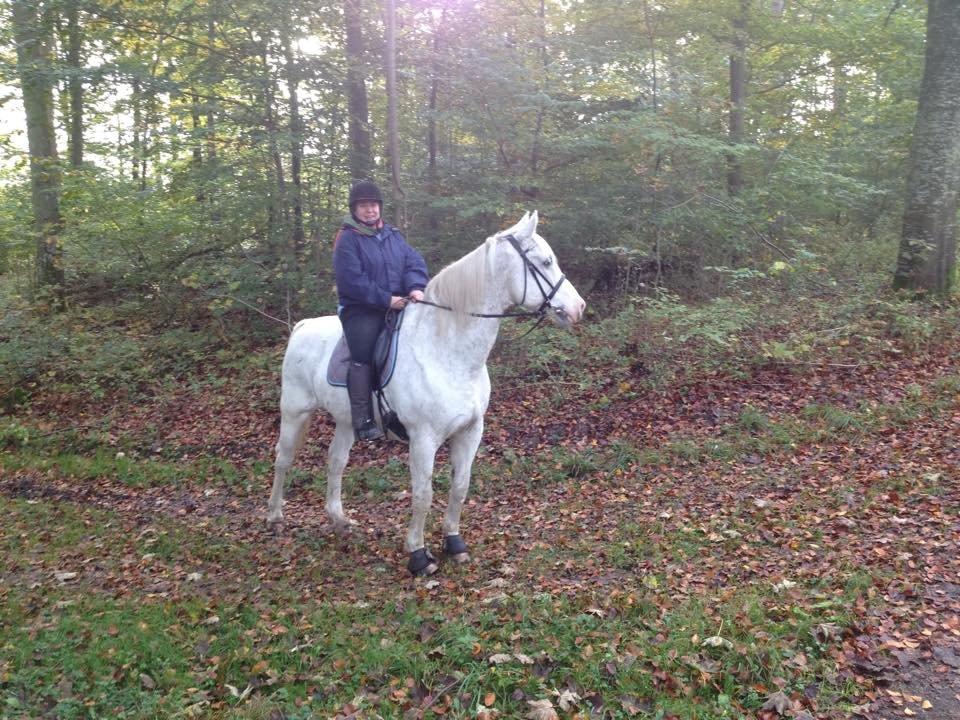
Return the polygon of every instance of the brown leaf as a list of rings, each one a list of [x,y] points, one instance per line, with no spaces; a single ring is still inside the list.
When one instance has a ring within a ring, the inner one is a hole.
[[[558,720],[558,716],[549,698],[541,700],[527,701],[530,709],[525,717],[529,720]]]
[[[793,704],[789,697],[785,695],[782,691],[778,691],[770,695],[762,707],[765,710],[772,710],[776,712],[780,715],[784,715],[787,710],[791,708]]]
[[[960,657],[957,656],[951,648],[939,646],[933,648],[934,657],[941,662],[953,668],[960,668]]]

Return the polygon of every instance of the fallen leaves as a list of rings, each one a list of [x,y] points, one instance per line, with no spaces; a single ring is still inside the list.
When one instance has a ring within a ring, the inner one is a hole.
[[[539,700],[527,701],[529,707],[528,711],[524,717],[530,720],[558,720],[558,715],[552,703],[548,698]]]

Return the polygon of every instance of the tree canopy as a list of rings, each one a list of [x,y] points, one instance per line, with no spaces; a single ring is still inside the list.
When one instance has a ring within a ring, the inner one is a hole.
[[[452,259],[525,209],[539,209],[551,241],[583,288],[634,290],[642,282],[710,292],[724,275],[704,268],[768,270],[774,262],[810,269],[829,281],[828,260],[844,254],[893,269],[893,249],[901,226],[905,171],[924,64],[925,3],[858,0],[676,2],[533,0],[409,0],[392,3],[352,0],[343,3],[103,0],[44,0],[28,4],[48,23],[50,91],[63,169],[57,251],[68,301],[134,298],[170,309],[245,307],[284,319],[331,309],[328,250],[352,179],[368,173],[389,192],[393,159],[399,174],[387,207],[434,267]],[[28,201],[28,151],[18,129],[1,138],[5,159],[0,200],[4,273],[24,286],[36,261],[37,236]],[[386,11],[395,5],[397,136],[395,159],[388,153]],[[36,71],[14,31],[3,31],[2,81],[28,95],[24,72]],[[7,0],[1,10],[10,19],[23,3]],[[3,111],[17,112],[10,94]]]

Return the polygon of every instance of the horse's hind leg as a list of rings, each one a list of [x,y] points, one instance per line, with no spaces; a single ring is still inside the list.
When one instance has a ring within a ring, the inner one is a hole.
[[[294,412],[281,409],[281,425],[279,437],[276,447],[276,457],[274,467],[274,481],[268,507],[267,524],[274,525],[280,523],[283,518],[282,510],[285,480],[296,454],[302,444],[313,413],[309,410],[301,410]]]
[[[344,513],[341,498],[342,478],[344,470],[348,461],[350,450],[354,442],[354,432],[350,421],[342,421],[337,423],[328,453],[328,471],[326,495],[326,511],[333,524],[334,531],[341,534],[349,530],[353,522]]]
[[[482,417],[473,425],[452,436],[450,440],[450,459],[452,467],[452,477],[447,508],[443,522],[443,550],[454,562],[467,562],[470,558],[466,544],[460,536],[460,519],[463,506],[469,490],[473,462],[480,443],[483,430]]]

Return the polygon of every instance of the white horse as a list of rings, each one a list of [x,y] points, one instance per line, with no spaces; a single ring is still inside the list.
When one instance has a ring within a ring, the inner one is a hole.
[[[436,558],[426,549],[424,539],[425,520],[432,501],[432,478],[436,451],[448,440],[452,479],[443,526],[443,552],[455,562],[469,561],[468,548],[460,536],[460,516],[469,486],[473,460],[480,444],[491,386],[485,362],[497,338],[500,321],[510,307],[518,306],[531,315],[547,316],[564,328],[581,320],[586,302],[564,276],[548,243],[536,233],[537,213],[526,214],[514,227],[490,237],[482,245],[441,271],[426,287],[424,302],[407,306],[399,332],[399,351],[393,375],[383,394],[407,430],[412,491],[412,515],[406,539],[410,571],[417,576],[431,574],[438,569]],[[347,389],[329,384],[326,378],[328,361],[343,331],[336,315],[303,320],[294,327],[283,361],[280,434],[276,449],[275,474],[268,510],[268,524],[281,522],[285,479],[315,411],[322,408],[335,419],[335,432],[329,448],[326,511],[337,533],[347,531],[353,522],[345,514],[341,499],[342,477],[354,439]]]

